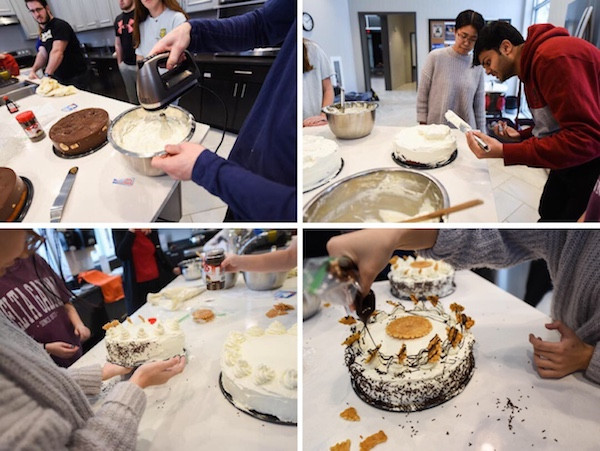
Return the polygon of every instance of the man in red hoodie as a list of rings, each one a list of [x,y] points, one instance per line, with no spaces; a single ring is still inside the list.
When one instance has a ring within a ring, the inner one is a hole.
[[[503,158],[505,165],[521,164],[533,167],[550,168],[550,173],[540,201],[539,212],[541,221],[576,221],[584,212],[600,171],[600,50],[584,40],[569,36],[566,29],[547,24],[540,24],[529,27],[527,40],[510,24],[503,22],[493,22],[480,31],[474,50],[473,64],[481,66],[490,74],[503,81],[515,75],[524,83],[525,95],[535,123],[535,127],[519,131],[506,127],[501,131],[495,128],[496,135],[503,138],[504,143],[476,131],[467,134],[467,143],[478,158]],[[474,142],[473,133],[488,143],[490,151],[486,153]]]

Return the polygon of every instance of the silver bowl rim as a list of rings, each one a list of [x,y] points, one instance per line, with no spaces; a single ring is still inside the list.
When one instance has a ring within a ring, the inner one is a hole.
[[[140,158],[147,158],[161,155],[165,153],[164,149],[145,153],[134,152],[123,148],[116,143],[112,136],[112,130],[115,124],[125,115],[135,110],[142,109],[144,108],[140,106],[136,106],[123,112],[110,122],[107,132],[107,137],[111,145],[120,152],[128,156]],[[189,141],[195,133],[196,124],[194,116],[189,112],[183,108],[177,105],[167,105],[170,107],[175,108],[187,115],[191,125],[189,133],[181,142]]]
[[[434,183],[440,190],[442,195],[444,206],[449,206],[449,198],[446,188],[434,177],[417,170],[406,168],[388,168],[385,167],[381,168],[375,168],[362,171],[348,176],[339,180],[317,194],[307,203],[303,209],[303,222],[319,223],[317,222],[312,222],[307,219],[308,210],[318,201],[342,184],[358,177],[378,172],[406,172],[416,174],[425,177]]]
[[[345,107],[349,106],[349,107],[357,105],[369,105],[369,107],[373,106],[373,108],[369,108],[366,112],[374,112],[378,108],[379,104],[374,101],[348,101],[344,103]],[[333,107],[339,109],[341,106],[341,102],[337,102],[339,103],[335,103],[325,106],[320,110],[327,115],[337,116],[337,115],[328,111],[327,112],[327,108]]]

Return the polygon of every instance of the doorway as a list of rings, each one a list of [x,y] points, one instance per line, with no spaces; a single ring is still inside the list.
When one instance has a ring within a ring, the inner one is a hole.
[[[412,12],[404,13],[371,13],[359,12],[359,25],[361,32],[361,45],[365,90],[381,91],[406,90],[416,90],[417,74],[416,33],[416,13]]]

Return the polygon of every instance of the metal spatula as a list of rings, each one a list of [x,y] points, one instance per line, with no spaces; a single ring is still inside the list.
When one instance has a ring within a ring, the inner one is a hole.
[[[465,133],[472,130],[471,126],[468,124],[454,112],[452,110],[448,110],[445,114],[445,118],[458,129],[462,132]],[[474,135],[473,137],[479,146],[486,152],[490,152],[489,146],[480,138]]]

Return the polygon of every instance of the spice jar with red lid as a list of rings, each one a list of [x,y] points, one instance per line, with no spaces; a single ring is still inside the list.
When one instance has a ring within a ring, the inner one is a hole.
[[[36,142],[41,140],[45,137],[45,133],[32,111],[28,110],[21,113],[16,116],[15,117],[24,130],[27,135],[31,141]]]

